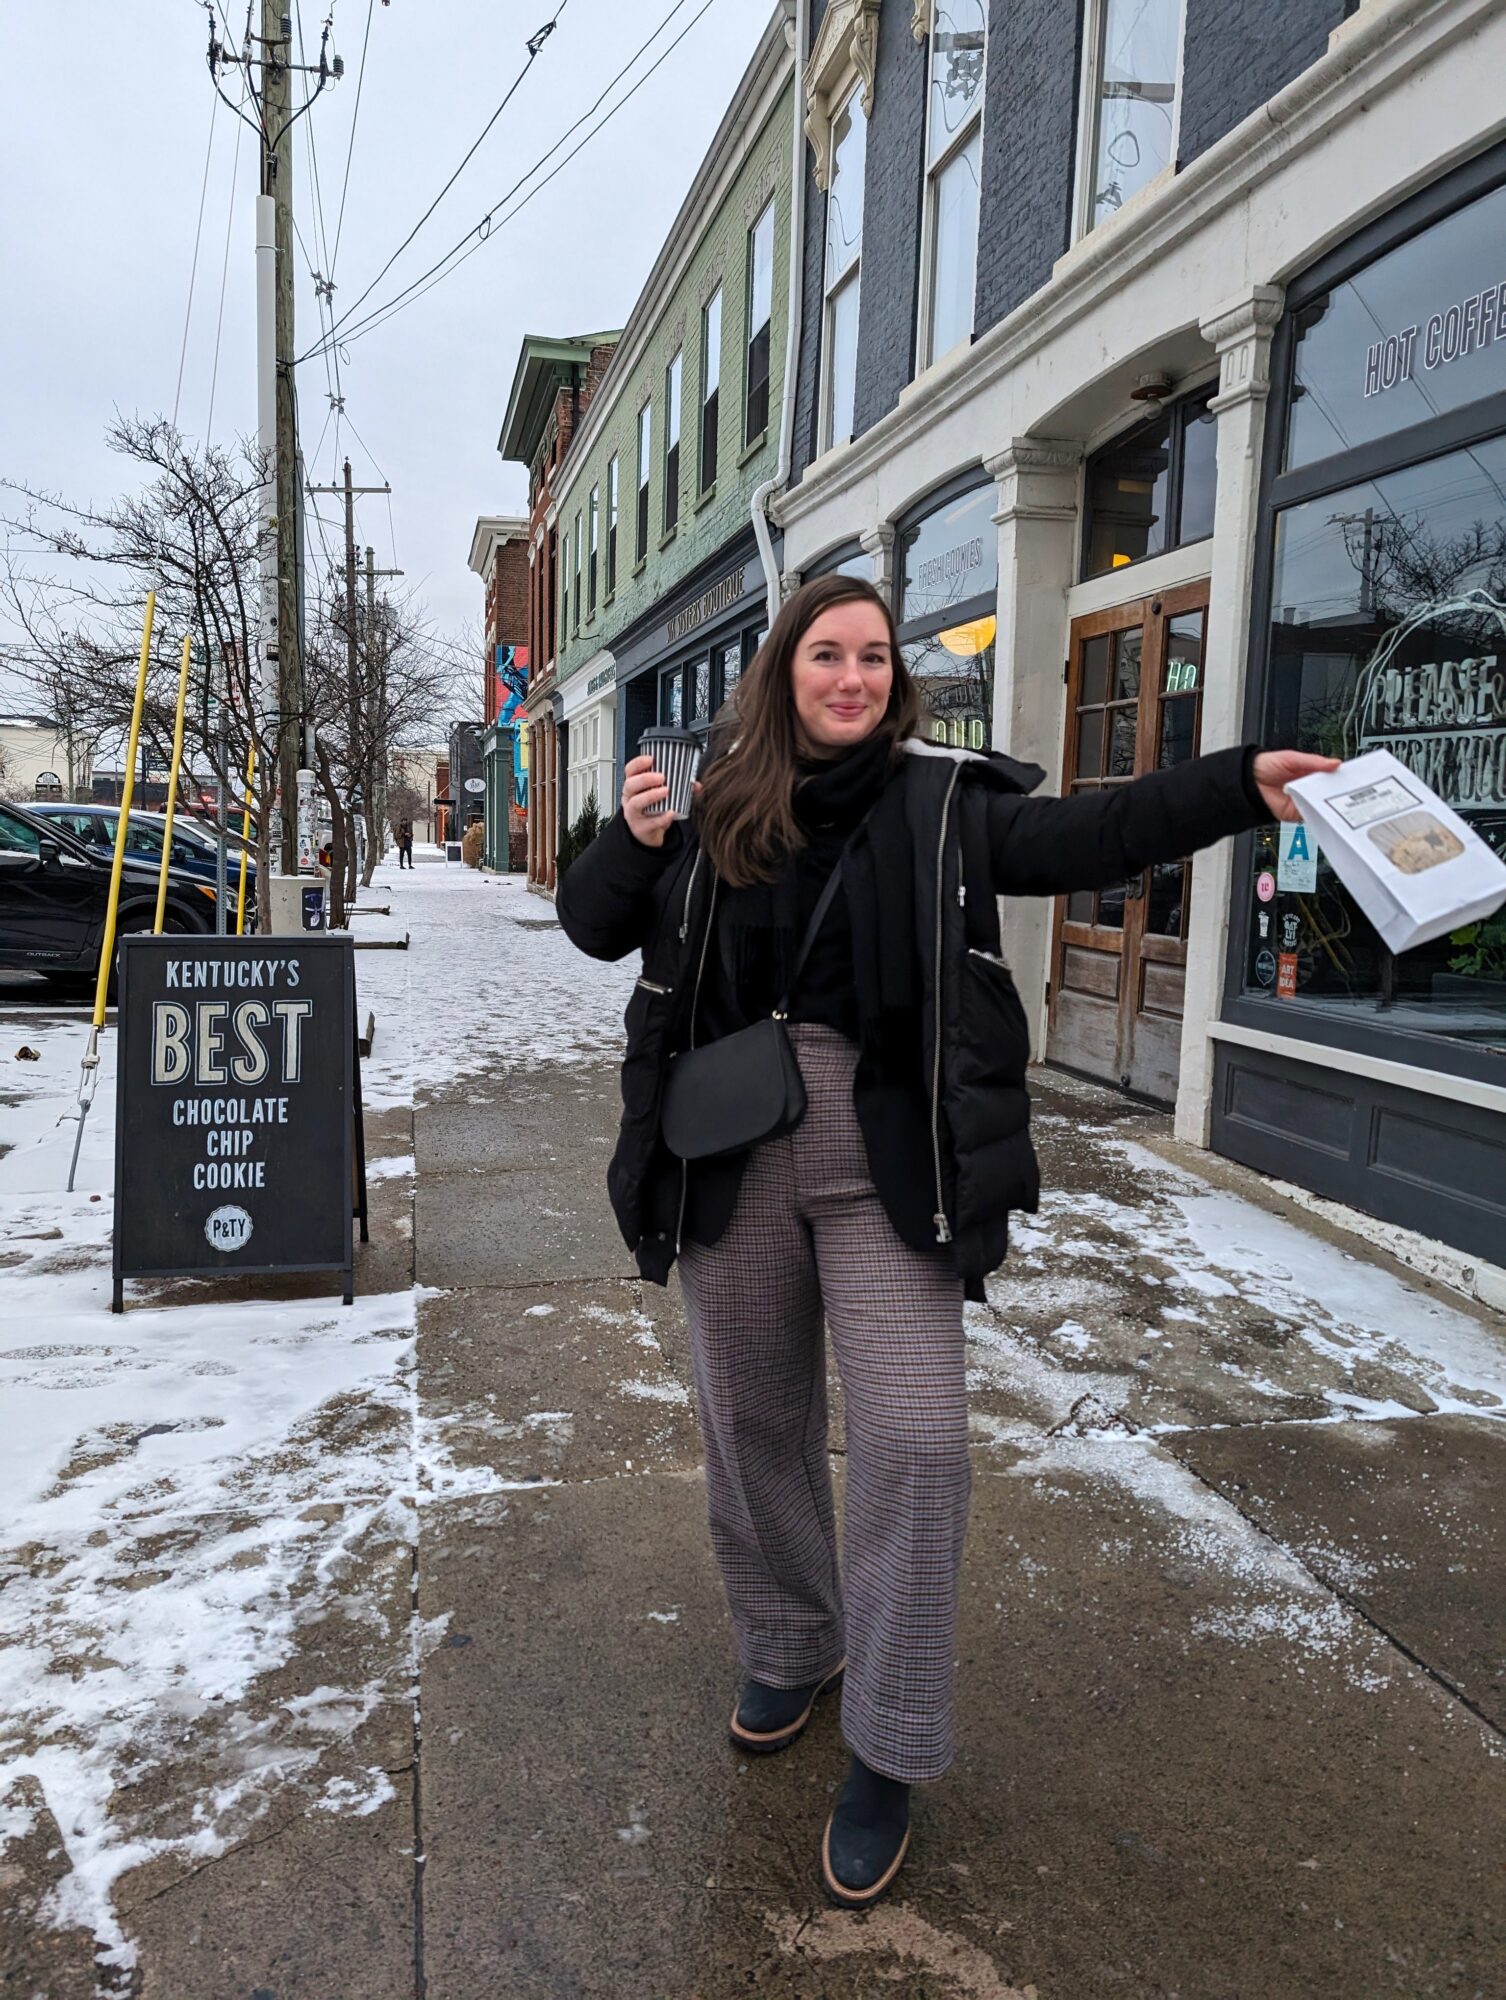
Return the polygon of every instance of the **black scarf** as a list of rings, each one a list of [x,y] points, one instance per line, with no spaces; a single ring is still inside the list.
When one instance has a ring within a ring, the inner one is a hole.
[[[911,855],[893,781],[900,765],[887,731],[837,758],[802,761],[793,804],[805,841],[772,882],[719,891],[720,986],[729,1023],[740,1025],[770,1011],[789,988],[801,934],[824,885],[856,831],[837,907],[845,905],[853,946],[853,974],[864,1050],[881,1059],[886,1048],[909,1045],[917,1002]],[[829,922],[841,921],[836,907]]]

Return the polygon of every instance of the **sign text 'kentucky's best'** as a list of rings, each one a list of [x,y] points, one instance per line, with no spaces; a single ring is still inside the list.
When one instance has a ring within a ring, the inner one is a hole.
[[[115,1247],[116,1289],[126,1277],[329,1269],[343,1272],[350,1289],[354,1128],[357,1104],[352,943],[347,937],[187,938],[182,935],[125,939],[121,968]]]

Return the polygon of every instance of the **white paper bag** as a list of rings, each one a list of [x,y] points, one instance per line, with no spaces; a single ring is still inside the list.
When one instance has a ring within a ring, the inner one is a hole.
[[[1322,852],[1389,948],[1400,953],[1492,914],[1506,899],[1506,864],[1431,790],[1387,750],[1375,750],[1343,763],[1338,770],[1293,781],[1286,789],[1299,803],[1305,821],[1316,828]]]

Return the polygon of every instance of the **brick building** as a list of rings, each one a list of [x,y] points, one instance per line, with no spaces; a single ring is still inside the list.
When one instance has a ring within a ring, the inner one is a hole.
[[[475,524],[468,565],[485,583],[481,759],[485,825],[484,866],[504,871],[523,872],[527,864],[526,783],[520,783],[525,767],[518,753],[519,711],[526,695],[529,664],[529,607],[531,572],[528,557],[528,521],[515,517],[482,516]]]
[[[619,333],[610,331],[570,338],[527,337],[523,343],[498,444],[503,459],[524,463],[530,476],[526,528],[529,574],[527,597],[528,686],[516,709],[526,796],[526,869],[530,885],[552,895],[555,883],[555,859],[564,807],[560,777],[564,752],[557,689],[558,644],[557,607],[561,554],[555,482],[574,435],[608,367]]]
[[[1499,248],[1506,235],[1506,9],[1488,0],[857,0],[800,0],[805,169],[794,198],[805,269],[791,483],[775,502],[787,578],[851,567],[888,592],[938,740],[1030,758],[1063,793],[1114,784],[1188,755],[1257,737],[1346,755],[1385,745],[1423,774],[1501,851],[1506,838],[1506,297]],[[1332,872],[1262,833],[1105,890],[1009,906],[1005,944],[1041,1056],[1174,1106],[1181,1136],[1477,1254],[1495,1255],[1506,1218],[1506,922],[1392,958]],[[1488,683],[1488,697],[1463,708],[1443,689]]]

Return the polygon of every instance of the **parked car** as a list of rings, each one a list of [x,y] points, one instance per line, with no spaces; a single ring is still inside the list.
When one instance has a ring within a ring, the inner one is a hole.
[[[0,965],[38,972],[64,991],[93,991],[110,894],[111,857],[108,848],[80,841],[54,817],[0,805]],[[215,929],[216,888],[170,861],[164,929],[175,932],[203,934]],[[123,868],[117,926],[119,935],[152,930],[155,914],[159,868],[128,854]]]
[[[27,808],[33,815],[59,824],[85,845],[113,852],[120,809],[116,806],[55,802],[36,802]],[[174,819],[171,864],[212,884],[216,881],[217,843],[214,833],[193,817],[178,812]],[[166,828],[165,814],[133,810],[129,819],[126,855],[159,865]],[[227,875],[232,898],[237,892],[241,843],[236,833],[227,828]],[[248,852],[247,873],[248,910],[254,906],[257,875],[255,859]]]

